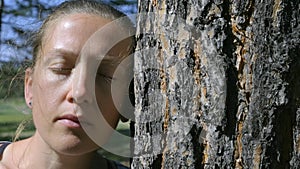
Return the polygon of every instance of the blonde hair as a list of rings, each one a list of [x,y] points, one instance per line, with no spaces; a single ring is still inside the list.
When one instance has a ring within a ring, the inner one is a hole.
[[[26,119],[22,120],[22,121],[18,126],[18,128],[17,128],[15,133],[12,139],[13,142],[15,142],[19,139],[21,134],[28,125],[33,124],[33,122],[32,118],[30,118]]]

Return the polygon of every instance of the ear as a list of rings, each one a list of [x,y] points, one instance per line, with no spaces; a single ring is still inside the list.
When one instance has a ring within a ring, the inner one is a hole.
[[[32,80],[33,82],[32,76],[33,72],[32,68],[27,68],[25,72],[24,88],[24,92],[25,98],[26,103],[29,108],[32,108],[32,105],[29,103],[32,103],[33,94],[32,93]]]

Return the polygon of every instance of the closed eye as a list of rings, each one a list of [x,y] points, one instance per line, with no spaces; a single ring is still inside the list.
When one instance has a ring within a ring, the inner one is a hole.
[[[55,68],[57,67],[53,67],[51,68],[50,68],[54,73],[59,74],[66,75],[71,74],[72,70],[74,69],[72,68],[61,68],[59,67]]]

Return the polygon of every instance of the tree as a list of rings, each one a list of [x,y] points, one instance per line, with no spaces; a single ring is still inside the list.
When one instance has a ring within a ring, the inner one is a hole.
[[[1,41],[1,48],[0,61],[7,61],[11,59],[17,60],[21,63],[24,58],[31,58],[31,52],[30,41],[32,34],[38,29],[41,24],[41,22],[49,13],[54,7],[66,0],[60,0],[53,2],[46,0],[17,0],[13,1],[1,0],[0,5],[0,16],[1,20],[0,25],[0,31],[2,32]],[[102,1],[128,13],[134,13],[136,10],[136,1],[130,0],[115,0],[111,1],[105,0],[97,0]]]
[[[1,0],[0,3],[0,20],[1,18],[0,23],[0,32],[2,32],[2,13],[4,5],[4,0]],[[0,38],[1,40],[1,36],[0,34]]]
[[[30,41],[32,33],[39,27],[40,23],[40,19],[44,17],[49,11],[53,6],[48,4],[42,3],[41,0],[35,0],[25,1],[27,0],[8,1],[4,0],[2,8],[1,25],[2,30],[1,31],[2,35],[1,40],[1,53],[0,58],[2,62],[8,62],[11,60],[18,61],[20,64],[26,58],[31,58],[31,52]]]
[[[32,57],[31,37],[41,24],[41,22],[55,6],[65,1],[66,0],[60,0],[53,2],[46,0],[14,0],[16,1],[0,0],[0,33],[1,31],[0,40],[0,99],[12,96],[21,96],[23,93],[23,81],[22,83],[25,65],[31,64],[27,61]],[[120,10],[122,10],[127,13],[132,13],[136,12],[136,1],[130,0],[112,0],[114,1],[103,0],[103,2],[111,5]]]
[[[139,0],[138,4],[137,35],[137,46],[135,56],[135,125],[132,167],[137,168],[286,168],[297,168],[300,164],[300,48],[300,24],[299,1],[295,0],[258,1],[250,0],[240,1],[172,0],[150,1]]]

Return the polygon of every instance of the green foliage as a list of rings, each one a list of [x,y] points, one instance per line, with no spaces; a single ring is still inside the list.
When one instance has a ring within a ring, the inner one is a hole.
[[[23,87],[24,71],[25,65],[16,61],[11,61],[4,63],[0,64],[0,99],[4,99],[8,97],[18,97],[23,96]]]
[[[30,116],[29,110],[25,110],[26,106],[23,96],[18,98],[14,98],[2,99],[0,101],[0,140],[7,140],[11,141],[14,136],[17,129],[19,125],[24,120],[32,119],[31,118],[31,114]],[[32,122],[27,124],[25,129],[22,133],[21,132],[20,139],[28,137],[32,135],[34,131],[34,127]],[[25,115],[24,112],[29,112]]]
[[[30,40],[32,35],[40,26],[42,21],[49,13],[49,12],[59,4],[66,0],[47,1],[49,0],[16,0],[14,1],[4,0],[0,7],[0,29],[1,33],[0,56],[0,61],[10,59],[12,58],[21,61],[26,58],[31,58],[31,51]],[[137,0],[98,0],[113,6],[118,9],[128,14],[135,13],[137,9]]]
[[[28,110],[27,106],[25,103],[25,99],[22,97],[9,97],[11,98],[4,99],[0,99],[0,115],[2,115],[4,116],[1,116],[0,121],[1,122],[8,120],[9,120],[9,118],[5,118],[5,115],[20,115],[29,114],[30,110]],[[17,118],[14,119],[18,119],[18,117],[17,116],[13,116]]]

